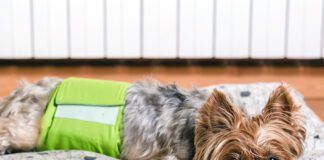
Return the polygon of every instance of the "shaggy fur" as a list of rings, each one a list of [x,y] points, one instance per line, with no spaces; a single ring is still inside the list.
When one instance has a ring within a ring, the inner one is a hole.
[[[124,159],[191,159],[194,154],[194,138],[195,116],[197,109],[201,107],[208,97],[208,93],[200,91],[196,89],[189,91],[178,88],[177,86],[173,84],[165,86],[160,84],[156,81],[152,80],[148,80],[144,81],[140,81],[131,86],[127,93],[126,102],[127,102],[124,113],[124,141],[122,153]]]
[[[220,92],[216,91],[211,95],[204,91],[196,89],[188,90],[178,88],[175,84],[163,85],[156,81],[148,79],[134,83],[127,91],[124,113],[124,138],[121,158],[132,160],[171,160],[204,159],[215,159],[219,160],[234,159],[245,159],[243,160],[273,158],[289,160],[298,158],[303,150],[303,143],[305,136],[305,129],[300,125],[297,108],[285,87],[280,87],[274,91],[261,115],[254,117],[249,117],[237,107],[233,106],[225,95]],[[34,84],[23,84],[9,96],[0,103],[0,154],[13,151],[29,151],[38,146],[41,119],[49,97],[55,87],[62,80],[53,78],[46,78]]]
[[[253,117],[249,117],[231,103],[223,93],[215,91],[213,93],[199,112],[197,118],[195,142],[196,152],[194,160],[208,160],[212,159],[223,160],[264,160],[290,160],[297,159],[303,153],[303,142],[305,139],[306,131],[301,122],[301,118],[297,107],[285,86],[279,86],[271,95],[265,107],[260,115]]]
[[[33,149],[37,146],[40,133],[40,123],[48,100],[51,93],[60,80],[55,78],[46,78],[34,84],[28,84],[24,82],[10,95],[0,102],[0,154],[4,154],[6,152],[11,152],[12,150],[19,151],[27,151]]]

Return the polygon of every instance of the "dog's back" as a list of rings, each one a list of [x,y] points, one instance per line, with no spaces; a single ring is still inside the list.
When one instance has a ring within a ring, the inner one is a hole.
[[[191,91],[181,89],[174,84],[170,85],[161,85],[158,81],[148,80],[139,81],[134,84],[128,89],[126,99],[126,106],[124,112],[124,140],[122,151],[122,159],[192,159],[194,152],[194,137],[195,117],[197,109],[205,102],[208,96],[207,92],[200,91],[195,89]]]

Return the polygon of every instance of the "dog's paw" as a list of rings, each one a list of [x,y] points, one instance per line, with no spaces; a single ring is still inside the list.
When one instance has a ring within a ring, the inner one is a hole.
[[[0,155],[4,155],[4,154],[9,153],[12,151],[8,149],[10,148],[9,147],[10,145],[8,141],[1,141],[0,144]]]
[[[169,155],[164,157],[163,156],[163,160],[177,160],[179,159],[175,156],[173,155]]]

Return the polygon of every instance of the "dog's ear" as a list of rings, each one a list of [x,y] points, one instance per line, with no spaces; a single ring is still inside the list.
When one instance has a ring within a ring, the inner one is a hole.
[[[236,127],[240,119],[241,119],[241,115],[240,110],[233,105],[225,94],[219,91],[215,90],[214,90],[212,94],[208,99],[206,102],[199,111],[196,122],[196,128],[202,130],[206,130],[211,131],[214,133],[216,133],[222,130],[229,130]]]
[[[262,115],[265,121],[268,122],[274,120],[279,120],[284,121],[288,123],[293,120],[294,113],[298,112],[298,108],[291,96],[289,92],[287,87],[286,87],[282,85],[278,87],[271,93],[271,94],[265,107],[262,112]]]
[[[306,135],[306,130],[304,127],[304,118],[299,111],[299,106],[295,102],[292,97],[287,87],[281,85],[274,90],[270,96],[268,101],[265,107],[262,112],[261,116],[262,116],[264,122],[268,128],[272,128],[272,130],[278,130],[277,132],[279,133],[283,131],[289,134],[288,139],[286,139],[284,143],[293,147],[290,147],[291,153],[294,153],[296,155],[300,155],[302,152],[302,144],[305,139]]]
[[[241,118],[241,113],[237,109],[223,93],[216,90],[214,90],[212,94],[205,103],[199,110],[196,120],[195,132],[195,136],[194,141],[196,150],[195,159],[200,159],[205,153],[206,146],[208,146],[208,144],[213,142],[212,139],[214,139],[215,134],[222,132],[227,132],[237,127]]]

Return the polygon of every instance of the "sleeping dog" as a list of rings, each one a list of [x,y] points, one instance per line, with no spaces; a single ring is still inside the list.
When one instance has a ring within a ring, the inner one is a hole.
[[[105,108],[97,107],[102,114],[93,118],[78,116],[78,109],[91,108],[82,114],[89,115],[97,111],[90,105],[83,107],[72,105],[72,111],[61,105],[59,100],[53,100],[56,94],[65,94],[57,88],[64,86],[70,86],[66,81],[73,84],[79,84],[69,80],[63,80],[56,78],[45,78],[33,84],[22,83],[18,88],[0,102],[0,148],[1,154],[20,151],[30,151],[36,149],[80,149],[76,145],[85,145],[87,149],[122,159],[137,160],[159,159],[164,160],[185,160],[189,159],[200,160],[253,160],[289,160],[298,159],[302,153],[306,131],[301,122],[299,108],[294,102],[286,86],[280,86],[273,91],[265,107],[259,115],[250,117],[238,107],[231,103],[227,96],[219,91],[215,90],[211,93],[197,89],[188,90],[180,88],[174,84],[164,85],[155,80],[149,79],[141,80],[129,85],[123,85],[127,88],[117,94],[124,94],[124,103],[117,105],[122,107],[116,113],[107,108],[107,115],[102,112]],[[105,135],[106,133],[98,134],[87,128],[82,130],[88,122],[98,118],[98,129],[105,130],[100,127],[111,127],[113,131],[107,130],[108,135],[120,135],[120,142],[113,138],[102,141],[93,135]],[[79,93],[71,96],[77,99],[84,99],[77,96],[86,93],[94,99],[101,97],[105,98],[105,90],[109,90],[102,86],[97,87],[101,92],[82,84],[75,87]],[[105,123],[105,118],[114,113],[116,117],[123,116],[117,129],[113,127],[119,121],[115,118],[112,124]],[[73,133],[73,131],[84,131],[93,136],[84,141],[76,136],[80,133]],[[116,142],[117,146],[116,152],[105,151],[106,146]],[[97,80],[84,80],[90,83],[97,83]],[[72,116],[69,118],[65,117],[65,121],[58,123],[60,118],[64,120],[64,116]],[[56,132],[55,127],[64,129]],[[106,85],[105,81],[100,81],[101,85]],[[44,118],[47,114],[50,115],[48,119]],[[52,102],[54,108],[49,107]],[[51,147],[41,146],[45,144]],[[110,133],[115,131],[119,134]],[[79,121],[70,122],[76,119]],[[69,129],[71,133],[67,133]]]

